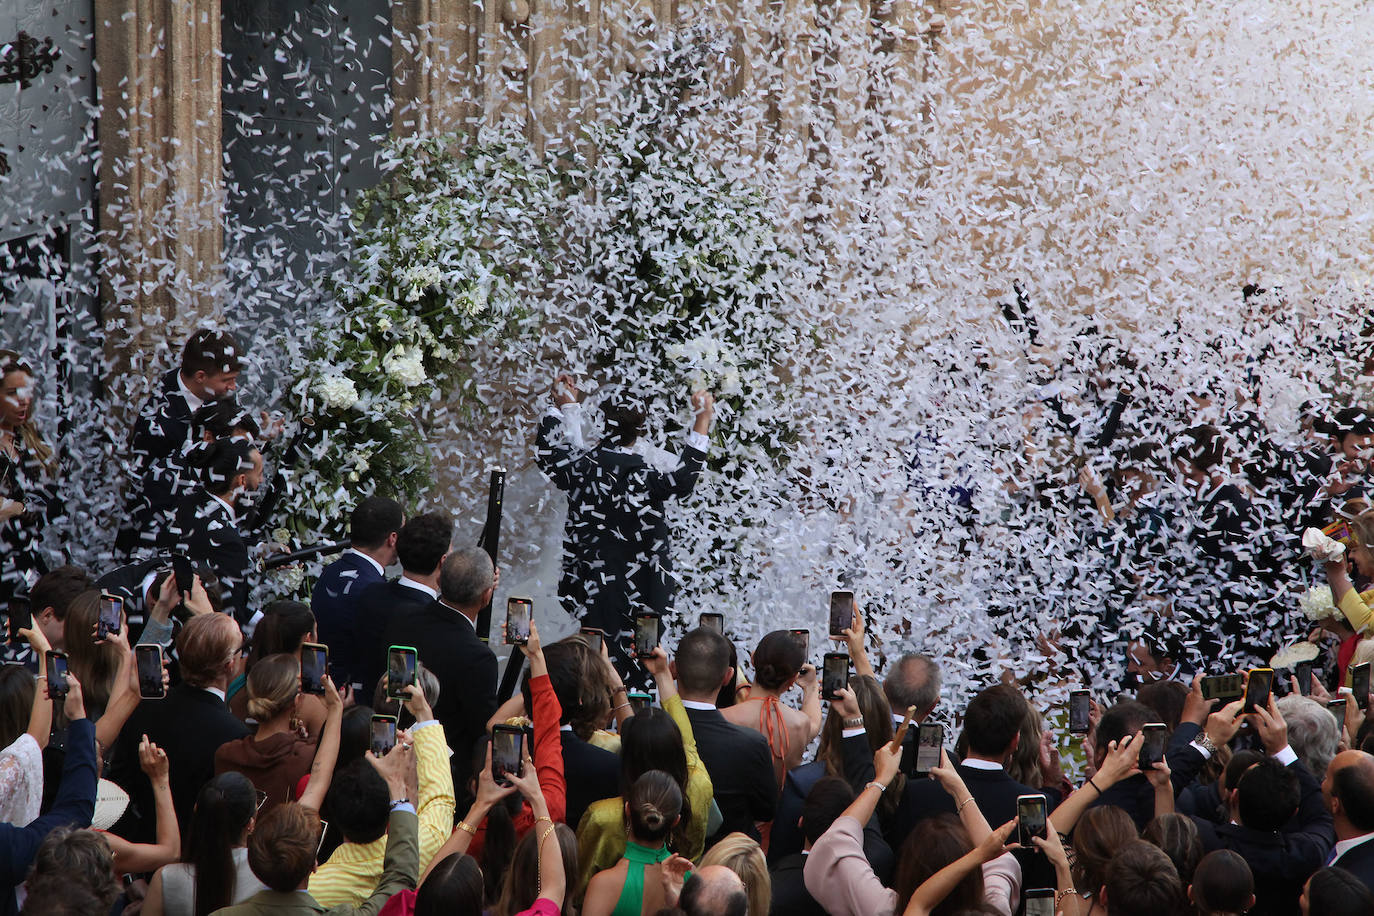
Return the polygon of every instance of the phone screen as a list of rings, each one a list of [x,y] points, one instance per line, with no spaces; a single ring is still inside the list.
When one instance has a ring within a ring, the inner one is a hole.
[[[9,599],[8,606],[8,634],[10,642],[18,642],[23,641],[18,632],[23,629],[32,629],[31,608],[30,600],[25,596],[14,596]]]
[[[317,863],[321,854],[328,828],[328,821],[321,819],[320,822],[320,837],[317,846]]]
[[[417,683],[417,653],[413,647],[393,646],[388,650],[387,687],[389,697],[405,699],[407,695],[403,689]]]
[[[46,668],[49,696],[55,699],[66,698],[68,691],[68,684],[67,679],[68,663],[66,654],[58,651],[49,651],[46,656]]]
[[[634,641],[634,647],[636,656],[650,656],[659,645],[659,628],[661,618],[655,614],[643,614],[635,616]]]
[[[600,654],[604,645],[605,634],[602,630],[595,628],[581,628],[580,633],[587,642],[589,646],[595,653]]]
[[[944,737],[944,727],[937,724],[922,724],[919,728],[915,767],[914,772],[918,774],[927,774],[935,767],[939,766]]]
[[[1245,702],[1243,712],[1252,713],[1258,708],[1267,706],[1270,693],[1272,686],[1273,670],[1269,668],[1255,668],[1250,671],[1245,693]]]
[[[1299,662],[1295,665],[1294,675],[1297,681],[1300,694],[1304,696],[1311,696],[1312,692],[1312,678],[1314,666],[1314,662],[1310,660]]]
[[[809,657],[809,645],[810,631],[806,629],[793,629],[788,631],[801,647],[804,660]]]
[[[507,602],[506,641],[508,645],[527,645],[529,640],[532,600],[527,598],[509,598]]]
[[[838,690],[848,687],[850,658],[846,653],[826,653],[823,660],[822,683],[822,698],[828,700],[836,699]]]
[[[1327,705],[1327,709],[1336,717],[1338,723],[1344,723],[1347,700],[1343,698],[1330,700]]]
[[[97,635],[99,639],[103,639],[112,634],[119,634],[121,627],[123,604],[123,599],[112,594],[102,593],[99,599],[99,604],[97,624]]]
[[[324,677],[328,669],[328,647],[319,644],[306,643],[302,644],[301,662],[301,689],[303,693],[318,695],[325,695]]]
[[[843,635],[843,630],[848,629],[853,625],[854,592],[846,590],[839,590],[831,592],[829,623],[829,632],[831,636],[839,637]]]
[[[1357,705],[1362,709],[1367,708],[1369,699],[1370,683],[1370,663],[1357,664],[1350,667],[1350,688]]]
[[[173,570],[179,595],[183,595],[193,589],[194,581],[194,570],[191,560],[183,554],[173,554],[172,559]]]
[[[505,779],[505,774],[510,773],[518,776],[522,776],[522,748],[524,733],[522,728],[515,726],[504,726],[498,725],[492,731],[492,777],[499,785],[510,785],[509,781]]]
[[[652,695],[643,692],[635,691],[627,693],[627,701],[631,704],[632,714],[637,714],[646,710],[652,705]]]
[[[372,752],[375,756],[380,757],[384,756],[392,750],[396,743],[396,733],[397,721],[395,717],[374,715],[371,719],[370,735]]]
[[[1024,795],[1017,798],[1017,813],[1019,820],[1017,830],[1017,842],[1026,850],[1039,850],[1031,841],[1034,837],[1044,838],[1046,834],[1047,816],[1047,801],[1044,795]]]
[[[1242,675],[1236,674],[1204,677],[1201,683],[1201,690],[1204,700],[1220,700],[1228,702],[1241,697],[1244,693],[1244,679]]]
[[[1025,916],[1055,916],[1054,899],[1055,893],[1054,889],[1030,889],[1024,892],[1024,910]]]
[[[157,645],[137,645],[136,650],[136,665],[141,699],[156,699],[165,697],[165,688],[163,680],[162,655],[161,647]]]
[[[1143,739],[1139,757],[1139,766],[1142,771],[1151,770],[1154,764],[1163,761],[1167,739],[1167,725],[1160,723],[1148,723],[1143,726]]]
[[[702,612],[699,617],[699,627],[712,630],[723,635],[724,635],[723,614],[712,612]]]
[[[1069,731],[1074,734],[1086,734],[1090,731],[1091,720],[1090,693],[1086,690],[1071,690],[1069,697]]]

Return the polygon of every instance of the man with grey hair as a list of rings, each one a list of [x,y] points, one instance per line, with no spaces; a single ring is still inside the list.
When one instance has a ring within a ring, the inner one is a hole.
[[[1311,698],[1298,695],[1288,695],[1276,701],[1276,705],[1288,728],[1288,738],[1290,746],[1318,782],[1322,780],[1331,761],[1337,753],[1340,737],[1340,731],[1335,719],[1323,706]]]
[[[435,718],[442,724],[449,747],[454,751],[451,761],[456,793],[464,794],[470,775],[471,748],[486,731],[486,723],[496,710],[498,664],[495,655],[477,635],[474,623],[481,608],[490,601],[500,577],[486,551],[473,547],[451,551],[440,566],[438,600],[395,616],[386,627],[385,645],[415,647],[420,660],[436,677],[440,686],[439,702],[434,705]]]
[[[942,681],[941,671],[935,661],[923,654],[911,652],[903,655],[890,668],[883,682],[883,689],[888,701],[895,726],[899,728],[909,707],[917,709],[912,721],[922,723],[938,704]],[[903,771],[911,774],[917,748],[919,729],[911,728],[903,743]]]

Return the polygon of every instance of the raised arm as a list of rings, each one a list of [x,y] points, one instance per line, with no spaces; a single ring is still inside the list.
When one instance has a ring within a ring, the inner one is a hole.
[[[153,871],[178,860],[180,853],[180,831],[170,788],[168,759],[166,753],[149,739],[145,733],[139,746],[140,765],[152,784],[155,803],[156,827],[156,842],[152,844],[131,843],[112,833],[104,834],[113,854],[116,873],[140,873]]]
[[[491,776],[491,745],[488,741],[485,765],[477,776],[478,789],[476,798],[463,819],[455,824],[450,837],[429,862],[420,880],[421,885],[436,865],[448,856],[454,854],[465,854],[477,830],[496,803],[517,791],[515,785],[500,787]]]
[[[987,836],[970,851],[959,859],[937,872],[920,885],[913,894],[904,912],[904,916],[925,916],[931,912],[974,870],[1010,851],[1019,847],[1015,844],[1009,845],[1005,842],[1017,825],[1017,819],[1013,819],[994,831],[989,831]]]
[[[40,750],[46,747],[51,733],[52,704],[45,693],[46,676],[40,676],[31,710],[27,732],[39,746]],[[36,658],[42,660],[50,649],[50,645],[39,627],[28,629],[21,629],[17,635],[27,640]]]
[[[863,614],[856,601],[853,610],[853,619],[850,627],[842,631],[855,671],[858,676],[877,677],[868,657],[864,641],[865,629]]]
[[[567,894],[567,881],[554,821],[541,789],[541,780],[535,777],[535,768],[527,754],[522,776],[508,775],[507,777],[526,799],[535,815],[534,829],[538,853],[538,866],[537,878],[540,898],[550,900],[560,910]]]
[[[1139,743],[1141,734],[1128,735],[1119,742],[1111,742],[1108,746],[1108,753],[1101,768],[1081,786],[1055,808],[1049,819],[1050,825],[1061,834],[1070,834],[1083,812],[1101,797],[1102,792],[1119,781],[1139,771]]]
[[[957,812],[962,824],[969,834],[971,842],[976,845],[981,844],[992,831],[983,814],[979,808],[955,767],[950,762],[946,753],[942,747],[940,757],[940,765],[931,769],[930,774],[955,802]]]
[[[316,749],[306,789],[299,799],[300,804],[318,811],[322,805],[330,785],[338,756],[341,733],[341,722],[343,707],[342,698],[327,673],[322,679],[326,709],[326,717]]]
[[[550,680],[536,625],[531,620],[529,641],[521,649],[530,662],[531,711],[534,734],[534,761],[542,792],[551,815],[558,822],[566,818],[566,784],[560,728],[562,710]]]

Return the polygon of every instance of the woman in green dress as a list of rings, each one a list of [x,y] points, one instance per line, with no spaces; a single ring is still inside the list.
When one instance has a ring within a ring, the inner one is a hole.
[[[650,770],[638,778],[631,788],[624,810],[628,837],[623,858],[612,868],[597,873],[588,886],[581,916],[640,916],[656,912],[664,906],[662,882],[660,876],[662,863],[673,856],[666,842],[681,814],[683,795],[676,779],[661,770]]]

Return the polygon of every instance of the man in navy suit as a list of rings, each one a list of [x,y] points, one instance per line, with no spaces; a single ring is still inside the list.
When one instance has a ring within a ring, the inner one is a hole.
[[[391,620],[425,608],[439,598],[440,568],[451,547],[452,520],[441,513],[426,513],[407,520],[396,538],[396,553],[403,573],[397,580],[372,583],[361,592],[356,605],[357,667],[353,674],[354,680],[363,685],[365,697],[371,694],[385,670],[388,645],[384,638]]]
[[[675,590],[665,503],[691,494],[704,464],[715,401],[709,392],[695,392],[690,400],[695,419],[680,457],[661,451],[645,441],[646,415],[641,406],[625,402],[604,405],[608,434],[595,448],[587,449],[581,443],[578,391],[572,376],[560,375],[552,389],[555,405],[540,423],[535,460],[558,488],[567,494],[568,507],[559,595],[566,609],[585,626],[604,630],[612,657],[624,678],[644,676],[628,657],[635,613],[667,613]]]
[[[262,480],[263,462],[261,452],[242,439],[220,439],[192,455],[202,485],[179,504],[174,520],[163,536],[163,547],[186,555],[194,562],[207,564],[220,581],[225,613],[232,613],[241,626],[248,627],[255,623],[257,615],[251,613],[247,605],[252,567],[247,544],[238,527],[239,506],[244,495],[257,489]]]
[[[1329,865],[1348,870],[1369,889],[1374,892],[1374,756],[1359,750],[1350,750],[1338,754],[1328,767],[1321,789],[1327,809],[1332,813],[1336,842]]]
[[[157,390],[142,407],[131,437],[130,448],[134,462],[129,474],[134,482],[126,504],[125,523],[118,535],[116,549],[126,554],[139,548],[155,546],[161,530],[177,510],[175,481],[185,475],[185,455],[192,444],[191,421],[196,411],[205,404],[232,396],[236,389],[243,357],[234,338],[227,333],[202,329],[191,336],[184,346],[179,367],[165,373]]]
[[[455,788],[461,794],[467,790],[473,745],[487,732],[487,722],[497,709],[497,658],[478,636],[474,625],[479,612],[490,600],[500,579],[489,556],[483,549],[474,547],[449,552],[440,569],[440,598],[427,606],[392,618],[384,636],[387,645],[402,645],[416,648],[420,662],[439,680],[440,689],[433,715],[442,724],[448,745],[454,752],[451,759]]]
[[[362,649],[357,639],[356,612],[360,596],[367,587],[385,581],[385,568],[395,562],[397,537],[404,522],[404,510],[394,499],[373,496],[363,499],[354,510],[350,520],[351,547],[337,560],[324,568],[312,592],[311,607],[317,622],[317,634],[321,642],[329,646],[331,663],[340,673],[339,682],[354,683],[363,666],[360,656]]]

